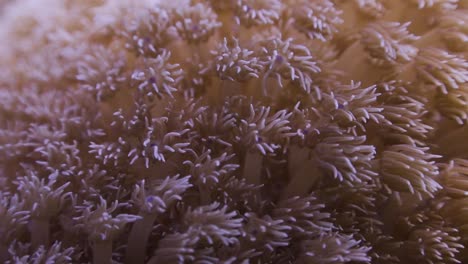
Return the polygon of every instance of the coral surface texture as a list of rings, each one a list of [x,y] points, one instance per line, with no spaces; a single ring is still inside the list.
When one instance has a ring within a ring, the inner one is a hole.
[[[105,264],[220,264],[456,264],[468,263],[468,0],[0,0],[0,264],[53,264],[76,263]]]

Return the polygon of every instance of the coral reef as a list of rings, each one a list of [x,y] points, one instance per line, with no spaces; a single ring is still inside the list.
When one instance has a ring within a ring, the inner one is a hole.
[[[0,217],[0,263],[129,263],[300,263],[317,264],[362,263],[389,264],[419,263],[436,264],[468,263],[468,0],[179,0],[12,0],[0,2]]]

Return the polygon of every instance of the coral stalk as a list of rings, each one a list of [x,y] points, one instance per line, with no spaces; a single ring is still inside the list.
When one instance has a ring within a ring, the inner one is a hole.
[[[257,151],[247,151],[245,156],[244,159],[243,172],[243,176],[249,183],[257,185],[261,184],[261,173],[262,169],[263,155]]]
[[[310,149],[306,147],[302,147],[297,145],[293,145],[289,147],[288,160],[288,171],[290,179],[288,184],[285,189],[282,193],[282,199],[290,198],[296,196],[301,196],[307,194],[309,190],[317,180],[320,172],[317,167],[314,163],[310,158]]]
[[[46,247],[49,245],[49,237],[50,229],[49,220],[44,218],[32,218],[30,224],[31,240],[31,244],[33,248],[37,248],[42,245]]]
[[[9,257],[8,246],[7,246],[2,243],[0,243],[0,262],[4,263]]]
[[[134,222],[128,238],[126,253],[126,257],[125,264],[140,264],[145,263],[147,243],[155,222],[157,218],[157,214],[156,213],[152,214],[146,214],[142,215],[142,219],[138,220]]]
[[[97,240],[99,241],[94,241],[92,246],[93,254],[93,264],[112,264],[112,241],[104,240]]]

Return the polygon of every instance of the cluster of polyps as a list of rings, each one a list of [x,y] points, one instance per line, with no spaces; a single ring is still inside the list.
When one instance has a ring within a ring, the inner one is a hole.
[[[468,263],[467,151],[468,89],[467,35],[468,0],[225,0],[64,1],[60,0],[15,0],[0,15],[0,63],[0,262],[13,263],[308,263]]]

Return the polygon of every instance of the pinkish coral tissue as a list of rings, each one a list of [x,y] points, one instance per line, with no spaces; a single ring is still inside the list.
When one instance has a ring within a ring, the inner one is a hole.
[[[84,263],[103,264],[208,263],[243,264],[272,263],[327,264],[353,263],[384,264],[443,264],[468,263],[468,0],[120,0],[0,0],[0,263]]]

